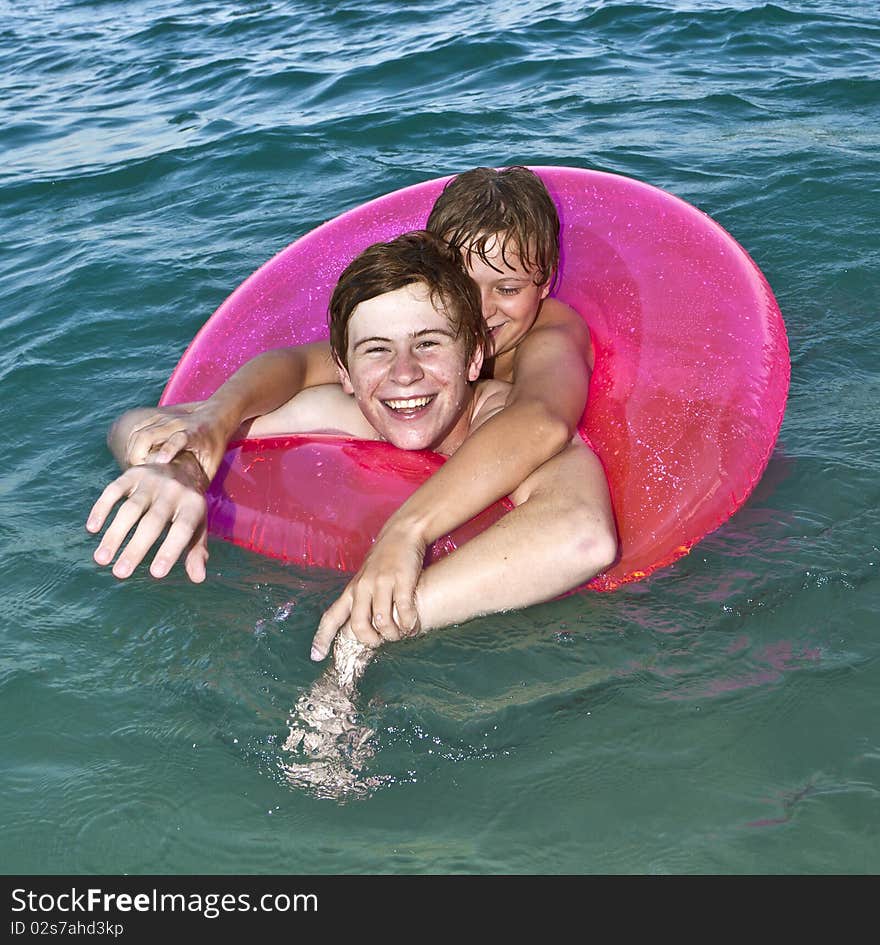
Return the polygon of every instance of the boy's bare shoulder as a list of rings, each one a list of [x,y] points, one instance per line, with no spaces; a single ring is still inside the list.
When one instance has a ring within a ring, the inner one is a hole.
[[[561,327],[568,330],[581,331],[587,331],[585,318],[569,305],[556,298],[546,298],[542,304],[535,327]]]
[[[589,312],[580,313],[567,304],[555,298],[547,298],[543,302],[531,334],[534,334],[536,344],[541,339],[558,338],[560,343],[572,345],[581,352],[591,371],[595,360],[590,331],[588,326]]]
[[[248,433],[250,437],[280,435],[291,433],[326,433],[344,435],[365,439],[376,439],[379,435],[365,419],[353,397],[345,393],[339,385],[329,384],[305,389],[275,411],[255,419]]]
[[[480,381],[477,386],[469,433],[472,433],[492,416],[506,406],[513,385],[505,381],[491,379]]]

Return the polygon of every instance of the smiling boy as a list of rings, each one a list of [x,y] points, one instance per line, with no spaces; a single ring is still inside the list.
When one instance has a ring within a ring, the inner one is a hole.
[[[478,429],[505,409],[513,387],[504,381],[478,380],[488,339],[477,288],[463,268],[461,255],[430,233],[415,232],[369,247],[344,270],[330,302],[330,341],[341,384],[309,388],[277,410],[253,420],[242,432],[254,436],[301,432],[334,432],[367,439],[383,439],[403,449],[429,449],[455,455]],[[617,549],[610,503],[600,463],[577,435],[559,455],[529,476],[510,495],[515,508],[505,518],[420,574],[414,603],[423,630],[461,622],[481,614],[522,607],[554,597],[589,579],[613,560]],[[183,453],[169,463],[132,466],[106,488],[91,512],[87,527],[98,532],[118,501],[125,499],[94,555],[99,564],[109,564],[134,526],[136,530],[122,554],[126,574],[134,570],[169,524],[168,534],[157,553],[164,574],[185,549],[187,573],[196,581],[204,577],[203,536],[207,479],[190,453]],[[125,414],[112,428],[108,444],[123,465],[127,441],[145,413],[138,409]],[[343,622],[323,621],[315,637],[312,657],[322,659]],[[404,632],[395,621],[369,644],[399,638]],[[585,501],[583,483],[589,483],[591,497]]]

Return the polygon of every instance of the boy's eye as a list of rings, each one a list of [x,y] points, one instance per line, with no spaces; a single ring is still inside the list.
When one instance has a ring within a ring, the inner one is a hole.
[[[418,347],[421,349],[431,348],[435,347],[440,343],[435,340],[429,339],[425,339],[418,342]]]
[[[512,296],[518,294],[521,288],[517,287],[499,286],[497,290],[500,294],[507,296]]]
[[[376,345],[376,346],[367,347],[366,352],[368,354],[379,354],[387,352],[388,348],[381,346]]]

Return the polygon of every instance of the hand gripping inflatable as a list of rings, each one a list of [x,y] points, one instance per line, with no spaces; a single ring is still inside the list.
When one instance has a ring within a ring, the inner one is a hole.
[[[765,469],[781,425],[791,370],[782,316],[764,276],[743,249],[724,229],[695,207],[647,184],[612,174],[572,168],[535,167],[559,207],[562,229],[562,260],[555,295],[578,311],[590,325],[596,356],[587,409],[581,423],[608,475],[621,543],[619,563],[587,585],[604,591],[643,577],[685,555],[697,541],[728,519],[745,501]],[[320,436],[293,436],[233,444],[209,493],[211,532],[257,552],[308,565],[356,571],[384,521],[444,460],[432,453],[406,453],[386,444]],[[162,396],[163,405],[206,398],[245,361],[265,350],[327,337],[326,312],[331,291],[344,266],[367,245],[421,227],[448,177],[404,188],[343,214],[293,243],[248,278],[205,324],[181,359]],[[444,554],[506,511],[502,502],[434,546],[432,555]]]

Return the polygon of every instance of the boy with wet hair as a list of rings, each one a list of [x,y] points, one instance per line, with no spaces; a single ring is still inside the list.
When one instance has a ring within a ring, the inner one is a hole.
[[[537,284],[542,285],[554,279],[559,263],[559,243],[560,225],[556,206],[539,177],[524,166],[512,166],[502,170],[480,167],[462,173],[451,179],[432,209],[425,228],[441,236],[452,248],[467,255],[475,253],[487,262],[487,250],[497,234],[502,234],[501,251],[503,262],[508,263],[507,250],[528,269],[534,269]]]
[[[425,284],[435,306],[447,312],[450,326],[464,340],[466,357],[469,362],[477,350],[491,351],[492,345],[481,312],[479,294],[461,265],[460,259],[448,243],[428,231],[412,231],[390,242],[372,244],[346,267],[332,293],[328,308],[329,342],[331,353],[338,364],[347,368],[348,332],[350,319],[358,305],[375,297],[417,282]]]
[[[322,617],[313,649],[313,658],[322,659],[337,630],[347,621],[360,641],[372,645],[419,629],[415,595],[427,546],[517,487],[570,444],[586,405],[592,360],[589,332],[581,317],[567,305],[548,296],[559,258],[557,209],[539,177],[525,167],[501,169],[477,168],[449,181],[430,214],[431,229],[458,249],[479,292],[483,317],[492,339],[491,377],[512,384],[506,406],[466,440],[454,456],[388,519],[362,568]],[[266,352],[246,364],[209,398],[185,415],[156,409],[132,430],[125,448],[126,463],[166,462],[183,450],[195,456],[210,481],[219,466],[230,438],[244,420],[270,412],[302,389],[339,381],[328,343],[320,343]],[[607,483],[591,479],[583,483],[583,502],[595,510],[593,531],[584,538],[605,545],[617,539],[603,511],[607,496]],[[152,574],[161,578],[168,570],[154,563]]]

